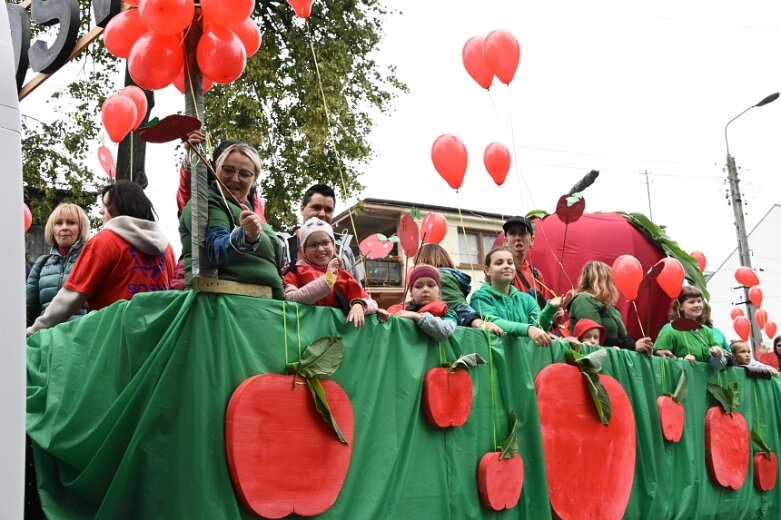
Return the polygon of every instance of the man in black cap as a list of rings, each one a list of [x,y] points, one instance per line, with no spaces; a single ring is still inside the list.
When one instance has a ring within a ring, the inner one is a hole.
[[[513,216],[503,224],[506,240],[505,244],[513,255],[516,271],[513,284],[518,290],[528,293],[536,299],[540,307],[544,307],[547,300],[551,299],[553,295],[547,288],[541,274],[528,260],[528,253],[534,241],[534,227],[532,222],[529,218],[521,216]]]

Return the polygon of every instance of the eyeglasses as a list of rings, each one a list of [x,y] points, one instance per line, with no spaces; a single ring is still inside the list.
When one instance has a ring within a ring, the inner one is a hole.
[[[234,176],[238,172],[240,179],[250,179],[255,177],[255,173],[248,170],[238,170],[233,166],[227,165],[223,165],[220,167],[223,174],[229,178]]]
[[[321,240],[323,241],[315,242],[308,242],[305,244],[305,248],[309,250],[315,250],[319,248],[328,249],[331,245],[331,241],[329,240]]]

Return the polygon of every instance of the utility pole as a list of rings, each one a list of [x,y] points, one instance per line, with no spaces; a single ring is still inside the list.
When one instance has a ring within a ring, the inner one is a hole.
[[[640,174],[645,176],[645,180],[647,195],[649,214],[649,220],[653,221],[652,211],[651,198],[650,187],[650,183],[649,176],[651,172],[645,170]]]

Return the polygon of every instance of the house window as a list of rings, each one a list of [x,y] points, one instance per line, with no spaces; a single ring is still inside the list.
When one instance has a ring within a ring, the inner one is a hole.
[[[459,267],[466,268],[480,269],[484,262],[485,255],[490,251],[498,235],[496,232],[491,232],[471,230],[460,230],[458,237],[459,250],[458,259]]]

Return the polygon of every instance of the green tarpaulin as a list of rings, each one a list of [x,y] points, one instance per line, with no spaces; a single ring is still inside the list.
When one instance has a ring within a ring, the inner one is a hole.
[[[225,408],[234,389],[248,377],[261,373],[282,373],[286,361],[297,361],[298,349],[325,335],[344,336],[344,362],[333,377],[350,396],[355,414],[355,436],[350,469],[337,503],[322,517],[359,519],[380,518],[430,519],[496,517],[480,504],[476,481],[477,463],[494,445],[489,365],[471,369],[475,398],[468,423],[459,429],[442,430],[431,427],[420,410],[423,372],[439,364],[437,345],[417,330],[412,321],[395,318],[383,325],[370,316],[363,331],[344,325],[340,311],[244,297],[176,292],[143,294],[29,338],[28,342],[28,433],[34,442],[40,493],[48,517],[57,519],[102,518],[196,518],[213,519],[252,518],[236,498],[227,468],[224,443]],[[676,445],[663,441],[655,401],[661,390],[661,360],[610,349],[604,372],[617,378],[630,396],[637,424],[637,464],[627,518],[781,518],[781,487],[760,494],[752,485],[751,465],[745,484],[739,491],[722,490],[711,483],[705,464],[703,417],[715,401],[706,394],[705,385],[718,379],[705,365],[666,361],[666,391],[672,391],[682,369],[689,372],[684,438]],[[534,519],[550,517],[533,377],[547,364],[564,361],[564,344],[542,349],[525,340],[490,336],[497,391],[498,441],[507,435],[507,410],[518,412],[520,453],[525,463],[525,480],[520,504],[500,517]],[[781,450],[779,380],[750,381],[739,367],[721,374],[721,383],[738,382],[742,411],[750,427],[760,421],[764,438],[773,450]],[[460,327],[445,345],[448,358],[474,351],[488,360],[489,334]],[[589,467],[582,468],[582,479],[589,479]],[[572,493],[578,493],[578,482],[572,482]]]

